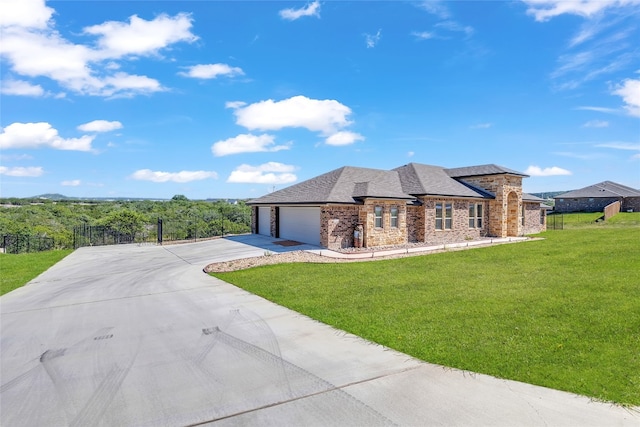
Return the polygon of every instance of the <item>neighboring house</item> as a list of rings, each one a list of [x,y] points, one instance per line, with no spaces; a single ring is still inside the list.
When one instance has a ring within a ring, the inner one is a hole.
[[[331,249],[337,249],[356,246],[374,247],[412,243],[447,243],[489,237],[521,236],[546,230],[546,210],[541,207],[542,199],[522,192],[522,179],[528,175],[493,164],[451,169],[415,163],[411,163],[392,170],[383,170],[346,166],[247,202],[252,208],[252,232],[317,245]],[[361,239],[354,240],[355,231]]]
[[[554,211],[565,213],[572,212],[603,212],[605,207],[617,201],[621,202],[620,211],[640,211],[640,191],[611,181],[606,181],[580,189],[558,195],[554,197],[555,203]]]

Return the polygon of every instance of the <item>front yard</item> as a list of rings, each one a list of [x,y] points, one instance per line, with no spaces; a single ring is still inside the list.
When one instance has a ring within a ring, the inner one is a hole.
[[[630,214],[630,223],[546,232],[540,235],[545,240],[373,262],[336,264],[279,264],[228,273],[213,273],[216,277],[330,325],[429,362],[563,390],[623,404],[640,405],[640,228],[634,215]]]

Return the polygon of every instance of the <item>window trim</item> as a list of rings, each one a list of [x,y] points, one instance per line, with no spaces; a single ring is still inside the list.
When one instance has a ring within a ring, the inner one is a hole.
[[[377,204],[374,208],[374,227],[377,228],[384,228],[384,223],[383,219],[384,211],[383,207]],[[380,215],[378,217],[378,211]],[[377,224],[379,223],[380,225]]]
[[[453,202],[439,202],[435,204],[435,229],[440,231],[453,230]]]
[[[469,229],[482,229],[483,223],[483,203],[469,203]]]
[[[390,208],[389,216],[390,218],[390,227],[394,228],[398,228],[399,226],[399,211],[398,207],[394,206]]]

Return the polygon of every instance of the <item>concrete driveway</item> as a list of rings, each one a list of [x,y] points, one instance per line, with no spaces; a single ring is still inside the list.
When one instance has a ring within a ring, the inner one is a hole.
[[[272,239],[256,236],[239,237],[163,247],[127,245],[79,249],[26,286],[1,297],[0,424],[4,426],[154,426],[224,425],[323,426],[426,425],[639,426],[639,413],[567,393],[427,364],[319,323],[204,274],[201,269],[210,262],[296,249],[273,245]]]

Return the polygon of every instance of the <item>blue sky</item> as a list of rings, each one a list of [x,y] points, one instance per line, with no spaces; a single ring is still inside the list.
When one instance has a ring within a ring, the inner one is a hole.
[[[583,0],[579,2],[550,0],[498,1],[353,1],[288,2],[266,1],[70,1],[2,0],[0,7],[1,42],[0,157],[1,197],[27,197],[50,192],[79,197],[135,197],[168,198],[180,193],[191,199],[256,197],[346,165],[390,169],[412,162],[454,167],[494,163],[529,174],[523,188],[529,192],[570,190],[609,180],[640,189],[640,0]]]

